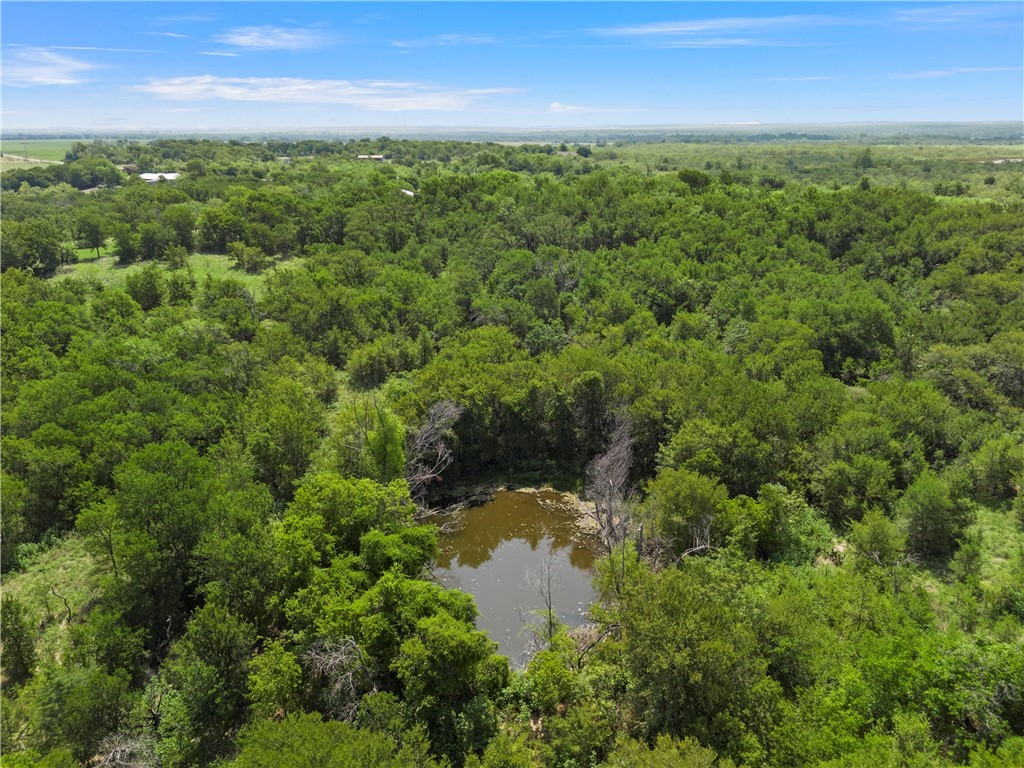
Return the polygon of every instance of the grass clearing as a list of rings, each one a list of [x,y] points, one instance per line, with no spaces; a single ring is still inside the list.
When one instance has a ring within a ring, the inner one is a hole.
[[[1007,505],[997,508],[979,505],[976,509],[976,519],[969,531],[981,533],[982,559],[981,575],[983,582],[998,581],[1001,573],[1024,547],[1024,535],[1013,511]]]
[[[123,287],[128,276],[141,271],[149,262],[138,262],[128,265],[119,265],[109,245],[100,249],[100,256],[96,257],[96,249],[77,249],[78,263],[58,268],[56,279],[75,278],[92,282],[98,282],[105,287],[116,288]],[[302,262],[301,257],[278,262],[269,269],[259,274],[252,274],[235,266],[231,258],[221,254],[194,254],[189,257],[189,265],[196,280],[197,286],[201,286],[208,276],[218,280],[231,278],[238,281],[257,297],[261,296],[266,276],[274,271],[291,269]]]
[[[996,507],[978,504],[974,508],[974,521],[965,532],[966,536],[980,535],[981,554],[979,575],[983,600],[991,600],[1013,579],[1013,570],[1017,567],[1024,552],[1024,533],[1009,505]],[[946,561],[924,561],[915,571],[914,580],[931,595],[932,608],[941,622],[952,622],[961,610],[957,602],[963,599],[963,594],[959,591],[957,579]]]
[[[79,622],[100,594],[100,582],[102,571],[87,550],[83,539],[75,534],[70,534],[42,552],[23,571],[5,574],[3,581],[3,592],[18,599],[24,606],[41,639],[38,650],[51,653],[56,651],[61,637],[68,626],[67,611],[71,611],[72,622]]]

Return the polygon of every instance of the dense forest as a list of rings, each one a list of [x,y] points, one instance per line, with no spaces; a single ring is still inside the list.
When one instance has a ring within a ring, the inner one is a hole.
[[[2,180],[2,766],[428,766],[944,768],[1024,765],[1024,182],[1019,145],[675,144],[501,144],[380,139],[343,141],[78,141],[62,163],[4,172]],[[584,628],[540,631],[540,650],[517,670],[476,627],[474,599],[431,578],[438,533],[429,512],[454,487],[495,477],[568,478],[597,511],[597,601]],[[178,172],[177,180],[146,184],[140,172]]]

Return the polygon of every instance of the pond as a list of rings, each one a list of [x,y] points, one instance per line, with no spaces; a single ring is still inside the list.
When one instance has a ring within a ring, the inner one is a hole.
[[[544,586],[549,570],[553,607],[560,621],[572,629],[586,622],[586,612],[598,596],[591,584],[595,555],[593,538],[580,526],[578,502],[572,497],[550,489],[498,491],[489,502],[438,518],[439,523],[455,522],[452,532],[441,534],[436,573],[443,584],[470,593],[475,597],[479,613],[476,625],[498,643],[498,651],[521,667],[527,661],[530,633],[528,623],[539,624],[545,605]]]

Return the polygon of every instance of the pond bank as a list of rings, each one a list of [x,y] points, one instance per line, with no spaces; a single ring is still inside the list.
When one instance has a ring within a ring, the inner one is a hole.
[[[519,480],[502,477],[494,479],[456,486],[438,495],[435,500],[440,503],[437,507],[422,509],[417,515],[417,519],[425,523],[438,516],[450,516],[470,508],[479,507],[493,500],[496,494],[502,491],[510,491],[540,496],[544,493],[553,493],[559,495],[576,510],[576,525],[586,534],[596,534],[598,530],[594,503],[583,498],[575,491],[568,488],[578,488],[579,484],[576,480],[569,483],[557,482],[535,484],[536,478]]]

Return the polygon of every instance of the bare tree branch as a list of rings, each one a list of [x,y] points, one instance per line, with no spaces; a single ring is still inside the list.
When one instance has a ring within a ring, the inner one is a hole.
[[[547,640],[549,647],[553,639],[558,623],[554,608],[553,596],[556,584],[561,574],[561,568],[553,552],[549,551],[537,569],[528,570],[527,575],[528,582],[535,590],[544,602],[544,617]]]
[[[593,515],[598,527],[598,533],[605,549],[609,552],[626,540],[630,521],[625,504],[630,494],[628,483],[634,439],[632,435],[632,426],[628,416],[621,414],[616,417],[615,425],[607,451],[594,459],[587,467],[587,483],[584,494],[595,503]]]
[[[94,763],[99,768],[147,768],[157,764],[152,740],[141,736],[122,733],[115,733],[108,737],[102,742],[94,759],[99,761]]]
[[[326,682],[328,698],[339,719],[351,723],[357,712],[362,695],[374,689],[373,676],[365,655],[354,639],[345,638],[340,640],[317,640],[303,656],[302,660],[313,677]]]
[[[463,412],[463,407],[451,400],[443,400],[434,404],[429,410],[423,423],[413,436],[407,449],[406,476],[412,497],[420,505],[430,485],[442,479],[442,474],[455,458],[450,445],[452,428]]]
[[[714,518],[712,515],[706,515],[692,525],[691,530],[693,537],[693,544],[677,556],[673,563],[677,563],[689,556],[705,553],[717,549],[712,543],[712,529]]]
[[[50,589],[50,593],[59,599],[63,601],[66,612],[67,618],[67,622],[70,623],[72,619],[72,611],[67,598],[61,595],[56,592],[54,587],[51,585]]]
[[[586,624],[577,628],[570,633],[576,644],[577,657],[575,665],[577,671],[581,670],[585,656],[602,641],[607,637],[618,632],[621,628],[620,624],[614,623],[607,626],[603,631],[599,631],[598,624]]]

